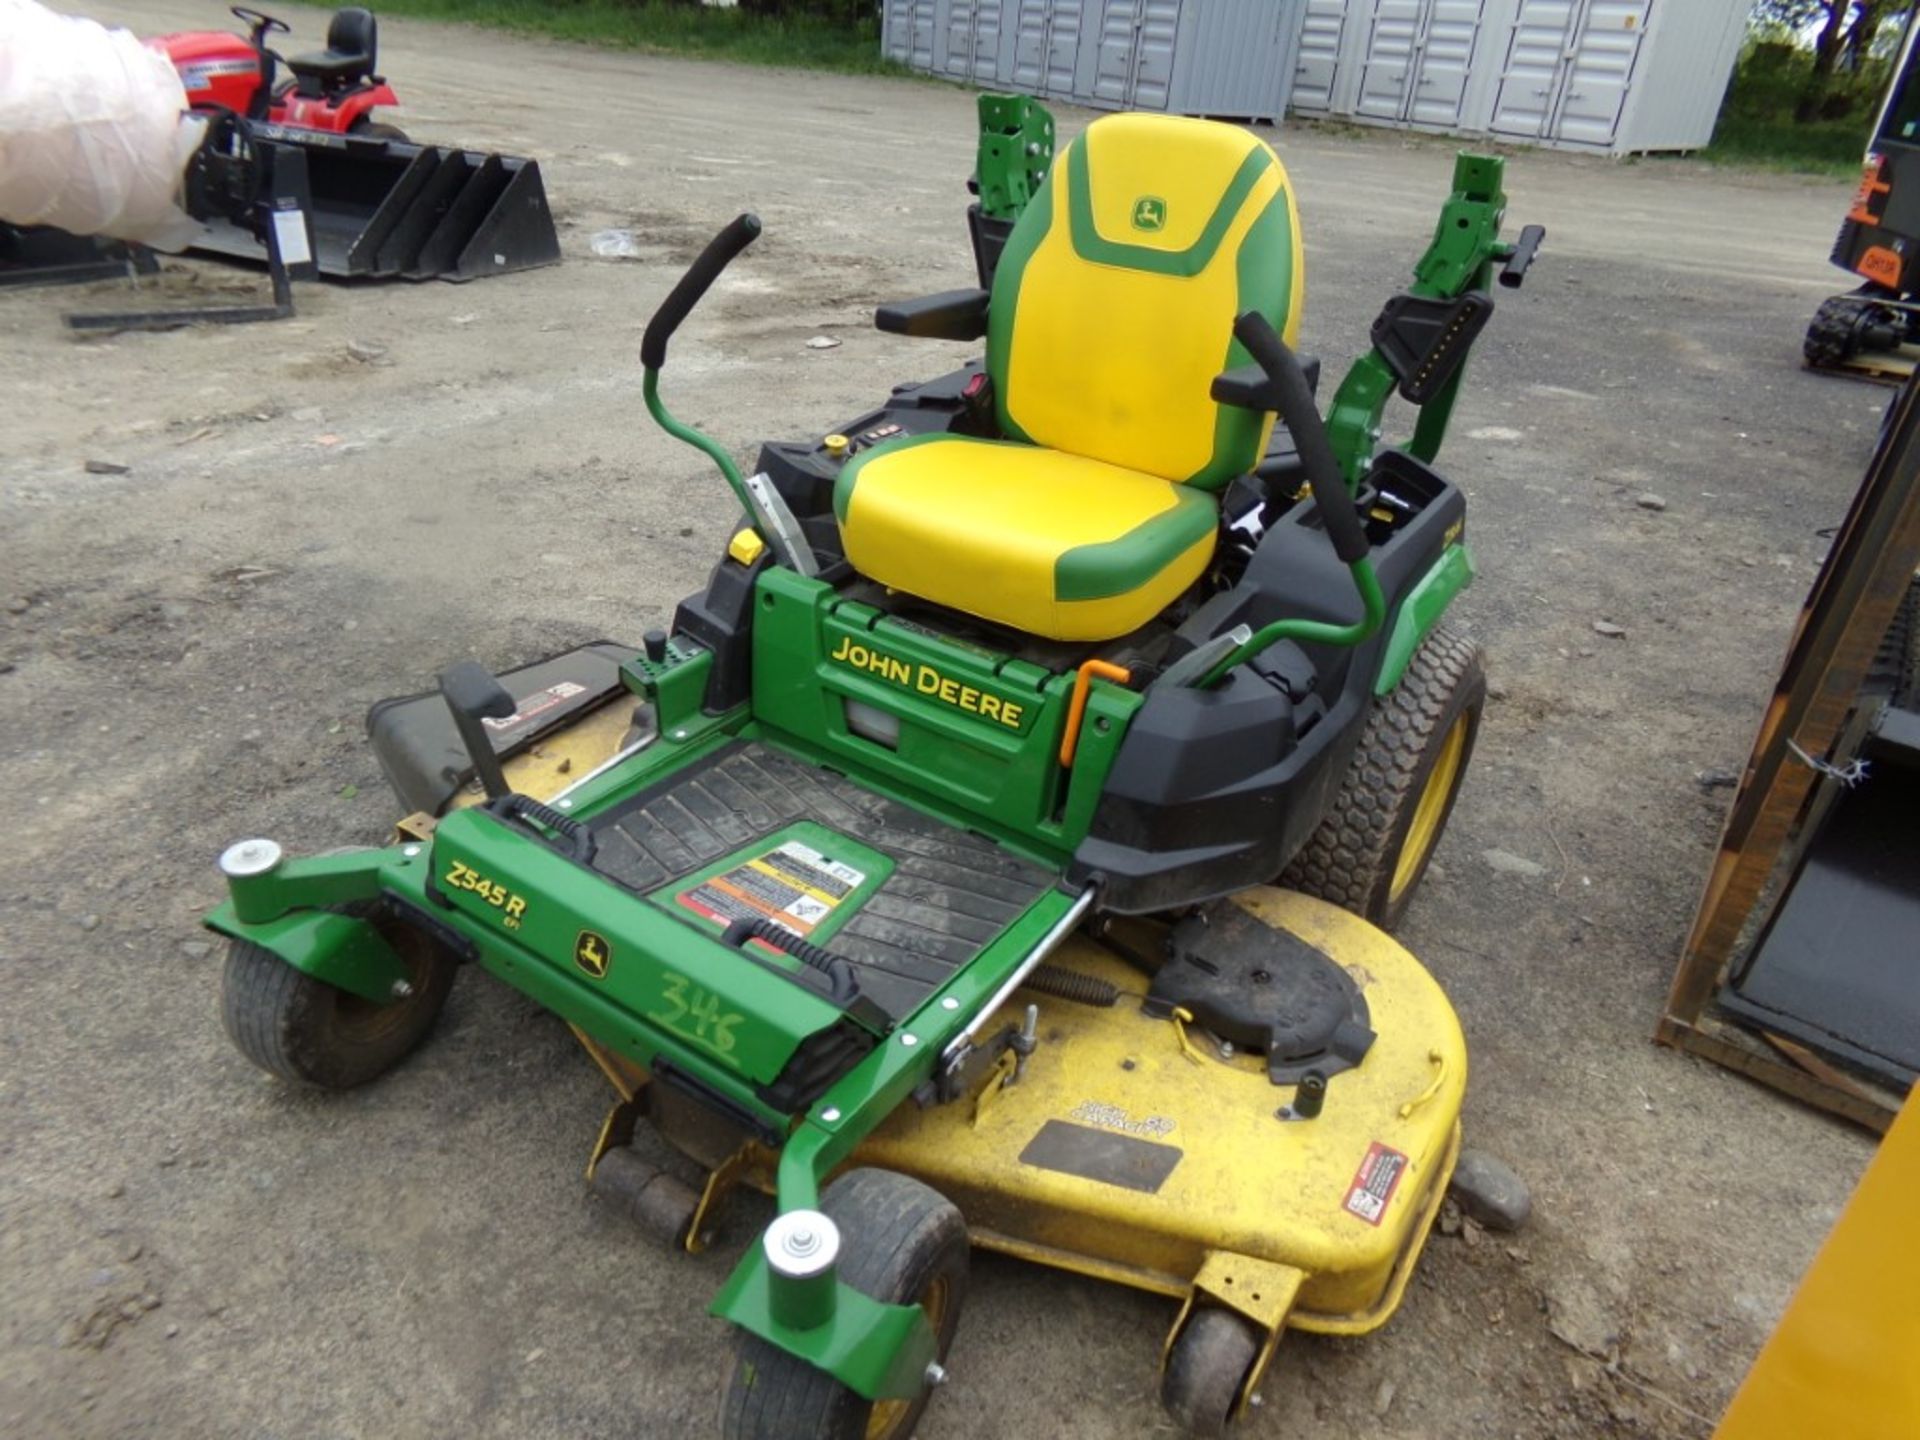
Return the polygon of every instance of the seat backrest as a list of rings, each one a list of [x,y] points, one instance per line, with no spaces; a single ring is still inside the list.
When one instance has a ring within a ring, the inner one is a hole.
[[[1140,113],[1101,117],[1066,148],[1014,227],[996,270],[990,305],[987,363],[1001,426],[1010,436],[1212,490],[1252,468],[1265,449],[1273,418],[1213,402],[1208,391],[1216,373],[1251,361],[1231,333],[1236,315],[1257,308],[1293,344],[1304,279],[1297,213],[1285,169],[1270,146],[1237,125]]]
[[[368,70],[375,68],[377,45],[377,23],[373,13],[364,8],[351,7],[338,10],[330,22],[327,34],[327,49],[338,54],[364,56]]]

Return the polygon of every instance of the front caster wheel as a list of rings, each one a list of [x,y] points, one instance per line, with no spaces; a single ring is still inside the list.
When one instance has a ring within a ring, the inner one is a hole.
[[[1258,1342],[1250,1324],[1227,1310],[1208,1308],[1193,1314],[1175,1341],[1162,1380],[1161,1401],[1169,1415],[1189,1436],[1216,1437],[1224,1435],[1235,1413],[1238,1398],[1258,1352]]]
[[[363,1085],[393,1066],[421,1042],[446,1004],[458,960],[444,947],[416,929],[381,918],[364,917],[394,949],[406,972],[410,994],[380,1005],[304,974],[267,950],[246,940],[232,940],[221,987],[224,1027],[238,1049],[259,1067],[287,1081],[337,1090]]]
[[[907,1177],[877,1169],[855,1169],[838,1179],[823,1192],[821,1209],[834,1220],[843,1235],[839,1277],[868,1296],[888,1303],[921,1306],[934,1330],[939,1360],[945,1359],[957,1327],[967,1279],[968,1241],[960,1211],[935,1191]],[[932,1397],[930,1385],[911,1400],[868,1401],[806,1362],[752,1335],[740,1334],[722,1403],[720,1428],[724,1440],[907,1440]]]

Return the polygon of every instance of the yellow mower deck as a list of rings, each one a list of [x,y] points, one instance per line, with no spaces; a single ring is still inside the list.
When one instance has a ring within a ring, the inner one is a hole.
[[[1147,976],[1084,932],[1056,950],[1050,964],[1113,984],[1120,1003],[1105,1009],[1022,989],[1001,1012],[1006,1021],[1039,1006],[1038,1047],[1014,1080],[1009,1053],[974,1097],[925,1109],[904,1104],[847,1161],[899,1171],[928,1183],[960,1207],[975,1245],[1181,1300],[1167,1349],[1197,1305],[1224,1306],[1251,1321],[1264,1342],[1240,1395],[1243,1405],[1259,1384],[1284,1328],[1357,1335],[1381,1326],[1397,1308],[1455,1166],[1467,1069],[1465,1042],[1450,1002],[1425,968],[1392,938],[1343,909],[1300,894],[1261,886],[1234,898],[1249,914],[1335,958],[1362,988],[1377,1038],[1360,1066],[1331,1077],[1319,1116],[1282,1119],[1296,1087],[1271,1083],[1262,1056],[1232,1053],[1198,1027],[1144,1015]],[[733,1150],[669,1091],[643,1100],[647,1074],[575,1032],[620,1095],[593,1150],[588,1175],[609,1146],[627,1143],[643,1108],[666,1138],[710,1170],[701,1203],[684,1243],[703,1249],[711,1215],[737,1183],[772,1191],[774,1154],[753,1141]],[[614,752],[625,720],[610,706],[507,764],[509,779],[521,791],[544,799]]]
[[[1108,980],[1123,990],[1119,1005],[1102,1010],[1023,990],[1011,1004],[1040,1006],[1039,1046],[1015,1084],[987,1087],[976,1101],[897,1111],[857,1152],[854,1162],[898,1170],[930,1183],[961,1207],[977,1245],[1180,1298],[1220,1266],[1292,1270],[1268,1283],[1297,1289],[1288,1323],[1307,1329],[1358,1334],[1382,1324],[1398,1301],[1398,1285],[1452,1168],[1467,1067],[1457,1018],[1436,983],[1403,947],[1346,911],[1294,893],[1259,888],[1236,898],[1245,909],[1337,958],[1362,986],[1379,1036],[1362,1065],[1329,1081],[1324,1111],[1311,1121],[1278,1119],[1294,1088],[1270,1084],[1261,1056],[1223,1058],[1217,1042],[1194,1029],[1140,1013],[1146,977],[1093,941],[1077,936],[1055,953],[1054,965]],[[1389,1193],[1377,1216],[1355,1188],[1381,1155]],[[1261,1320],[1261,1302],[1231,1290],[1214,1298]]]

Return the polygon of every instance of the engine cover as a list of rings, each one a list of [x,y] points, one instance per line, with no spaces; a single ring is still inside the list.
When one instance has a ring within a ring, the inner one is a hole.
[[[154,37],[145,43],[167,55],[179,73],[189,108],[224,107],[244,116],[260,84],[260,64],[258,54],[244,37],[218,32],[183,32]]]

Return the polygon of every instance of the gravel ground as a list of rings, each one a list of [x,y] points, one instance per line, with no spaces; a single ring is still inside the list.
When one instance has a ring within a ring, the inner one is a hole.
[[[538,157],[562,228],[562,267],[472,286],[304,287],[296,320],[269,326],[75,342],[57,313],[120,303],[115,289],[0,293],[6,425],[0,432],[0,747],[13,815],[1,853],[0,1420],[30,1436],[672,1436],[708,1433],[725,1337],[703,1306],[764,1211],[748,1203],[709,1256],[664,1255],[597,1206],[578,1179],[605,1088],[553,1020],[483,976],[464,980],[433,1044],[383,1084],[342,1098],[295,1094],[255,1073],[228,1047],[215,1015],[220,957],[195,922],[220,891],[211,858],[233,837],[268,832],[297,851],[379,839],[393,811],[359,731],[364,707],[470,655],[502,667],[598,634],[635,637],[701,583],[727,527],[727,497],[703,461],[654,431],[640,410],[636,348],[645,317],[704,238],[739,209],[758,209],[768,229],[680,335],[667,382],[678,410],[738,444],[830,426],[951,355],[869,329],[874,301],[967,282],[962,214],[973,141],[970,96],[932,84],[774,73],[554,45],[396,19],[381,51],[413,134]],[[1248,1437],[1705,1435],[1870,1154],[1863,1136],[1648,1040],[1729,796],[1694,777],[1742,762],[1798,603],[1869,452],[1885,392],[1800,371],[1798,334],[1836,278],[1824,264],[1845,184],[1528,153],[1509,163],[1512,220],[1546,223],[1550,242],[1525,292],[1500,296],[1443,462],[1467,487],[1481,577],[1459,613],[1489,652],[1496,695],[1463,801],[1403,937],[1451,989],[1474,1052],[1468,1133],[1530,1178],[1537,1216],[1525,1235],[1437,1237],[1398,1318],[1369,1340],[1289,1338]],[[1166,1435],[1153,1396],[1165,1302],[985,1256],[928,1440]],[[1451,166],[1445,143],[1295,128],[1275,137],[1299,190],[1310,268],[1305,343],[1338,369],[1424,242]],[[145,32],[225,23],[216,6],[120,0],[95,12]],[[259,290],[257,274],[183,261],[161,281],[172,298]],[[612,226],[635,233],[640,260],[595,260],[589,237]],[[319,37],[321,12],[299,10],[296,44]]]

